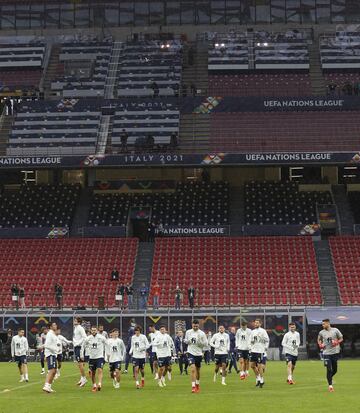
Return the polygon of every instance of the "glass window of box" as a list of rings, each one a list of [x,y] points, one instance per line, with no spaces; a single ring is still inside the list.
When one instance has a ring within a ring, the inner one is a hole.
[[[347,0],[347,22],[350,23],[356,23],[360,22],[360,4],[359,0]]]
[[[207,0],[197,0],[195,3],[195,24],[210,24],[210,2]]]
[[[287,22],[299,23],[300,21],[300,0],[287,0],[286,4],[286,8]]]
[[[110,26],[115,27],[119,26],[119,14],[120,16],[119,9],[119,3],[106,3],[106,4],[103,9],[104,11],[104,26]],[[98,13],[96,9],[96,13],[94,14],[95,22]]]
[[[150,2],[150,24],[153,25],[164,25],[166,24],[164,10],[165,4],[166,3],[158,1],[154,1],[156,2]]]
[[[346,20],[346,0],[332,0],[331,5],[331,22],[336,23],[344,23]]]
[[[46,28],[59,27],[60,10],[60,6],[55,4],[47,4],[45,7],[45,26]]]
[[[179,25],[180,23],[180,2],[178,1],[166,1],[165,5],[166,7],[166,24],[169,25]]]
[[[226,0],[226,24],[233,24],[240,23],[240,1],[238,0],[235,1],[231,0]]]
[[[183,1],[181,3],[181,24],[194,24],[195,19],[194,18],[195,14],[195,10],[193,2],[189,2]]]
[[[284,0],[272,0],[271,3],[271,22],[274,23],[284,23],[286,20],[286,1]]]
[[[30,27],[30,5],[21,4],[17,4],[16,7],[16,28],[19,29],[29,29]]]
[[[302,23],[316,23],[316,0],[301,0],[301,19]]]
[[[60,25],[61,27],[66,28],[74,27],[74,4],[61,4],[60,17]]]
[[[148,26],[149,24],[149,3],[147,2],[135,2],[135,25],[138,26]]]
[[[225,24],[225,1],[223,1],[215,0],[211,1],[211,23],[214,24]]]
[[[76,3],[75,6],[75,26],[78,27],[89,27],[90,25],[90,21],[89,4],[86,2],[82,2],[80,3]]]
[[[13,5],[2,5],[1,8],[1,28],[4,29],[15,29],[15,6]]]
[[[256,22],[259,23],[269,23],[270,21],[270,0],[256,0]]]
[[[329,23],[330,21],[330,0],[318,0],[316,1],[317,11],[317,22],[320,23]]]
[[[120,25],[124,26],[125,25],[134,25],[134,3],[132,2],[122,2],[121,0],[120,5]]]
[[[31,5],[31,12],[30,16],[31,24],[31,28],[39,28],[44,27],[45,22],[44,21],[45,16],[44,15],[44,5],[42,4],[33,4],[35,5]]]
[[[255,23],[255,7],[254,0],[245,0],[241,2],[241,9],[240,7],[241,15],[241,23],[244,24],[248,24]]]

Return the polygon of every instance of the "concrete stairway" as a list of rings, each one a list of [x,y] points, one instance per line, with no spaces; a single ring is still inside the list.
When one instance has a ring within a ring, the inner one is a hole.
[[[104,155],[106,150],[109,131],[109,129],[111,121],[111,116],[109,115],[102,115],[101,120],[96,149],[96,155]]]
[[[82,237],[83,235],[82,228],[87,225],[88,218],[91,204],[91,199],[92,191],[88,188],[82,188],[79,201],[76,209],[71,228],[70,233],[70,237]]]
[[[154,243],[148,242],[140,242],[139,244],[134,275],[133,285],[134,291],[134,304],[135,308],[139,308],[140,298],[139,294],[139,290],[144,282],[150,291],[151,276],[153,259],[154,251]]]
[[[319,43],[319,39],[317,38],[313,40],[313,44],[309,45],[309,49],[310,71],[309,71],[312,87],[312,91],[314,95],[322,96],[326,95],[326,83],[322,72],[320,58]]]
[[[108,76],[107,77],[105,87],[105,99],[111,99],[115,97],[115,91],[117,83],[117,75],[120,58],[123,42],[115,42],[112,50],[112,54],[109,66]]]
[[[319,274],[321,289],[324,302],[325,306],[335,306],[340,305],[340,300],[337,283],[335,272],[333,266],[329,244],[328,240],[323,240],[319,241],[315,241],[314,243],[316,258]]]
[[[188,87],[188,95],[189,93],[190,86],[193,82],[199,92],[199,95],[203,96],[207,96],[208,90],[208,47],[207,43],[196,42],[190,43],[189,47],[184,49],[184,64],[182,72],[182,83]],[[189,65],[188,52],[191,46],[194,52],[193,65]]]
[[[244,191],[243,187],[230,187],[230,204],[229,219],[231,227],[231,236],[242,236],[242,227],[244,224]]]
[[[206,114],[183,114],[180,118],[180,127],[179,146],[182,152],[209,152],[210,119],[210,115]]]
[[[58,67],[60,63],[59,57],[61,49],[61,45],[59,44],[53,44],[52,47],[50,58],[49,62],[43,85],[45,99],[48,99],[52,97],[56,97],[56,95],[51,89],[51,82],[56,79],[56,78],[58,74]]]
[[[340,233],[343,235],[353,235],[353,230],[355,222],[347,196],[345,185],[333,185],[332,188],[333,197],[337,207],[340,220]]]
[[[9,137],[9,136],[14,118],[14,116],[7,116],[3,115],[1,119],[0,128],[0,156],[5,156],[6,154],[6,150]]]

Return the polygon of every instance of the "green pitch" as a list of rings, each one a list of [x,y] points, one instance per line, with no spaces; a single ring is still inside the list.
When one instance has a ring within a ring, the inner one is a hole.
[[[239,377],[233,373],[227,377],[227,386],[222,386],[219,380],[213,384],[213,365],[202,367],[201,394],[191,394],[191,385],[189,376],[179,376],[177,364],[174,366],[173,379],[165,388],[159,388],[147,366],[145,389],[136,390],[131,374],[122,375],[122,384],[119,390],[114,389],[108,375],[108,367],[105,368],[105,379],[102,391],[94,394],[90,392],[91,387],[89,383],[82,390],[75,385],[79,376],[75,363],[64,363],[61,377],[53,386],[57,393],[49,395],[42,392],[43,376],[40,376],[40,367],[38,363],[29,363],[30,383],[18,383],[19,377],[15,363],[0,363],[0,413],[115,413],[119,412],[134,413],[236,413],[240,412],[249,413],[326,413],[324,412],[360,413],[360,361],[339,361],[339,372],[334,380],[335,393],[328,393],[325,377],[325,369],[320,361],[300,361],[294,375],[296,382],[295,386],[289,386],[286,382],[285,362],[268,362],[265,379],[266,383],[263,389],[256,388],[253,374],[245,381],[240,381]]]

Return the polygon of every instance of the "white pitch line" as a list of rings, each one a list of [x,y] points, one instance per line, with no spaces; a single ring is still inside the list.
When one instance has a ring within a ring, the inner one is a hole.
[[[43,384],[45,381],[45,377],[43,380],[35,382],[32,382],[19,386],[8,389],[3,389],[5,390],[0,391],[0,394],[4,394],[8,393],[12,391],[19,390],[25,388],[27,388],[31,386]],[[78,373],[74,373],[76,374],[73,374],[65,376],[61,376],[61,377],[66,378],[73,377],[78,375]]]

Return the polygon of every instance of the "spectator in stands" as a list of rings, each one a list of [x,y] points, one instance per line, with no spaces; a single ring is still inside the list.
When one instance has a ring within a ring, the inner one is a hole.
[[[344,94],[348,95],[352,95],[353,93],[353,87],[349,81],[348,81],[344,84],[343,89]]]
[[[12,99],[8,98],[6,98],[5,101],[6,111],[6,115],[11,115],[13,114],[13,110]]]
[[[122,129],[122,131],[120,135],[121,145],[121,150],[122,152],[126,152],[127,151],[127,147],[128,135],[125,129]]]
[[[178,146],[178,136],[177,132],[173,132],[171,135],[170,140],[170,148],[172,149],[176,149]]]
[[[147,307],[148,293],[149,292],[147,287],[144,282],[142,285],[139,290],[140,302],[140,309],[144,309],[144,311]]]
[[[354,93],[357,97],[358,96],[360,91],[360,83],[356,82],[353,87]]]
[[[184,83],[181,84],[181,89],[182,97],[187,97],[187,85]]]
[[[116,295],[120,297],[118,297],[119,306],[122,310],[124,307],[124,300],[125,292],[126,288],[125,285],[121,284],[117,287]]]
[[[188,290],[188,299],[190,308],[193,309],[194,307],[195,294],[195,290],[191,284]]]
[[[153,91],[153,97],[155,98],[159,97],[159,87],[157,83],[155,82],[157,81],[153,81],[152,85],[151,83],[151,88]]]
[[[148,240],[149,242],[153,242],[155,237],[156,227],[154,223],[150,222],[149,221],[148,228]]]
[[[208,170],[209,169],[203,169],[202,172],[202,176],[201,174],[202,180],[205,183],[210,183],[210,174]]]
[[[193,83],[192,82],[190,87],[191,93],[191,95],[194,97],[196,97],[197,93],[197,88],[195,84]]]
[[[19,305],[21,309],[24,309],[25,307],[25,292],[24,287],[20,286],[19,289]]]
[[[146,146],[149,151],[152,151],[154,149],[154,145],[155,141],[153,136],[150,134],[149,133],[146,139]]]
[[[13,333],[11,329],[7,329],[7,338],[5,344],[5,351],[6,357],[10,362],[12,358],[11,349],[11,344],[13,336]]]
[[[179,286],[180,285],[177,285],[175,291],[174,290],[175,296],[175,309],[179,309],[181,308],[181,304],[183,299],[183,293]]]
[[[154,309],[158,309],[159,307],[160,288],[160,286],[157,281],[153,287],[153,307]]]
[[[159,223],[158,227],[157,225],[157,235],[158,237],[162,237],[164,233],[164,228],[162,223]]]
[[[19,303],[19,286],[18,288],[17,284],[12,284],[11,289],[12,300],[13,304],[17,307],[15,308],[18,309]]]
[[[179,97],[179,88],[180,90],[179,84],[177,81],[176,83],[172,85],[172,87],[174,94],[175,97]]]
[[[133,306],[133,298],[134,290],[132,285],[130,284],[129,283],[126,287],[125,292],[128,298],[128,308],[130,308],[130,310]]]
[[[337,84],[333,82],[331,82],[328,86],[328,94],[333,96],[334,95],[335,95],[337,88]]]
[[[117,269],[115,268],[114,268],[111,273],[111,281],[119,281],[119,273]]]
[[[56,283],[54,288],[55,292],[55,299],[59,310],[60,309],[62,308],[63,287],[60,284]]]

